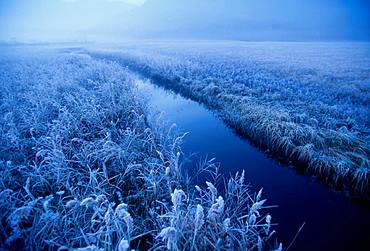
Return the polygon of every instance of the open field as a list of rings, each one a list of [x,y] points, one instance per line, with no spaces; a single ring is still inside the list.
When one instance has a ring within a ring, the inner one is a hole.
[[[324,178],[327,183],[355,191],[369,192],[370,148],[370,44],[366,43],[261,43],[227,42],[148,42],[139,44],[91,49],[91,55],[114,60],[154,80],[160,85],[178,92],[185,96],[202,103],[218,113],[225,122],[263,148],[284,161],[292,161],[297,168],[303,168],[306,172]]]
[[[0,48],[0,237],[0,248],[22,250],[123,250],[138,249],[162,250],[166,248],[173,250],[256,250],[279,248],[272,240],[274,236],[270,214],[261,213],[265,202],[261,197],[261,193],[251,195],[245,183],[244,172],[235,175],[228,182],[222,193],[217,190],[222,180],[217,173],[217,167],[214,163],[207,161],[197,168],[211,178],[208,183],[196,185],[186,180],[180,161],[182,137],[164,122],[151,120],[148,115],[148,108],[145,101],[135,87],[137,77],[116,63],[96,60],[86,55],[59,53],[49,47],[36,47],[5,46]]]

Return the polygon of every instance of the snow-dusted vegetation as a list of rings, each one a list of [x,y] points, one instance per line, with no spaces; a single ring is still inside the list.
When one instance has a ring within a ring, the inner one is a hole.
[[[217,112],[229,125],[275,155],[294,162],[296,167],[302,167],[305,171],[324,178],[328,183],[346,187],[358,191],[369,191],[370,151],[369,111],[370,99],[370,45],[366,43],[279,43],[203,42],[170,43],[152,42],[134,46],[126,46],[117,50],[106,50],[94,53],[95,56],[110,58],[157,81],[157,84],[167,87],[206,105]]]
[[[209,182],[196,185],[186,180],[180,162],[182,137],[163,123],[149,120],[146,103],[135,88],[136,77],[118,64],[107,61],[100,61],[85,55],[60,53],[44,48],[24,48],[7,46],[1,49],[0,70],[0,248],[19,250],[125,250],[134,249],[147,250],[262,250],[282,247],[272,245],[271,215],[262,212],[265,202],[259,193],[252,196],[244,182],[244,172],[237,174],[227,182],[225,187],[218,191],[222,183],[214,163],[206,162],[198,168],[208,174]],[[190,81],[188,86],[200,88],[194,95],[207,92],[207,100],[213,100],[218,89],[226,87],[208,83],[208,87],[201,88],[207,81],[193,86]],[[240,96],[233,97],[221,94],[220,99],[232,98],[236,110],[246,105]],[[345,134],[348,144],[359,138],[342,129],[339,133]],[[164,70],[167,64],[159,58],[161,64],[150,66],[157,71]],[[172,62],[170,70],[178,69]],[[177,76],[166,71],[167,77]],[[358,142],[359,149],[366,149]],[[210,67],[216,67],[211,61]]]

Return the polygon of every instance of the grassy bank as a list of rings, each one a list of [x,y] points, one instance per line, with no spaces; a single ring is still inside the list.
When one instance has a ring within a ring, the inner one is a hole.
[[[295,167],[303,167],[306,172],[324,178],[327,183],[346,188],[356,192],[369,192],[370,153],[369,136],[369,114],[370,87],[369,83],[370,46],[365,43],[259,43],[225,42],[212,43],[208,42],[164,43],[157,42],[100,51],[94,56],[110,58],[154,80],[158,84],[174,90],[190,98],[203,103],[215,111],[232,127],[274,155],[294,163]]]
[[[8,47],[0,49],[0,142],[0,248],[23,250],[128,250],[133,249],[148,250],[260,250],[278,248],[272,241],[274,234],[271,225],[271,216],[262,213],[265,201],[261,197],[261,193],[251,195],[245,183],[244,172],[236,175],[227,182],[223,193],[216,190],[222,182],[216,172],[217,166],[211,162],[206,162],[198,168],[211,178],[206,184],[193,184],[186,181],[179,159],[181,155],[181,135],[177,135],[171,128],[148,119],[148,109],[143,99],[135,88],[136,77],[116,63],[95,60],[87,56],[56,52],[46,47]]]

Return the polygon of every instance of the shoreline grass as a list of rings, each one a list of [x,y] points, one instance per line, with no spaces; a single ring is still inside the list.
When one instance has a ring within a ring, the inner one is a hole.
[[[264,44],[262,50],[258,45],[238,44],[196,44],[178,43],[162,45],[148,43],[134,47],[110,48],[105,50],[93,49],[88,53],[96,57],[109,59],[118,62],[151,79],[157,84],[204,104],[219,115],[227,124],[259,146],[273,154],[293,163],[297,167],[301,167],[309,174],[318,176],[328,184],[340,189],[348,189],[353,193],[369,198],[370,161],[369,128],[369,70],[365,68],[369,62],[366,52],[368,44],[333,44],[305,45],[308,51],[306,56],[305,50],[290,54],[288,50],[295,50],[294,44],[282,45]],[[288,65],[275,55],[273,49],[280,50],[291,57],[288,61]],[[317,53],[326,50],[327,58],[323,58]],[[272,55],[262,52],[266,48]],[[336,54],[330,54],[334,47]],[[323,65],[318,65],[321,57]]]
[[[193,184],[186,181],[180,161],[182,136],[176,134],[170,126],[149,119],[146,103],[135,88],[135,76],[116,63],[93,59],[89,56],[57,52],[53,49],[24,47],[11,50],[7,47],[0,60],[0,142],[0,248],[23,250],[114,250],[124,251],[134,249],[167,250],[282,250],[282,246],[274,244],[275,235],[271,216],[265,213],[265,200],[261,198],[261,193],[251,194],[245,182],[244,172],[231,177],[224,189],[218,189],[219,179],[215,163],[207,161],[199,166],[200,170],[214,177],[205,184]]]

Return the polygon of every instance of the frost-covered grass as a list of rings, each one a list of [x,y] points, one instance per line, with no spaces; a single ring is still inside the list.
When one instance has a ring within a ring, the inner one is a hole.
[[[126,250],[133,249],[148,250],[262,250],[276,248],[272,243],[271,215],[263,213],[264,203],[260,193],[252,195],[245,184],[244,172],[231,178],[221,192],[216,189],[221,187],[222,181],[217,173],[217,165],[211,162],[204,162],[198,169],[211,179],[205,184],[194,184],[187,182],[180,162],[182,137],[161,121],[150,120],[145,102],[135,88],[136,77],[116,63],[94,60],[88,56],[58,53],[48,48],[25,48],[8,46],[0,49],[0,196],[0,248],[16,250]]]
[[[346,187],[356,191],[369,191],[370,151],[370,45],[366,43],[255,43],[233,42],[153,42],[130,46],[124,46],[119,49],[107,49],[99,51],[96,56],[113,59],[155,80],[159,84],[177,91],[188,97],[205,104],[216,111],[226,122],[238,131],[273,154],[293,162],[298,167],[303,167],[307,172],[325,178],[328,183]]]

